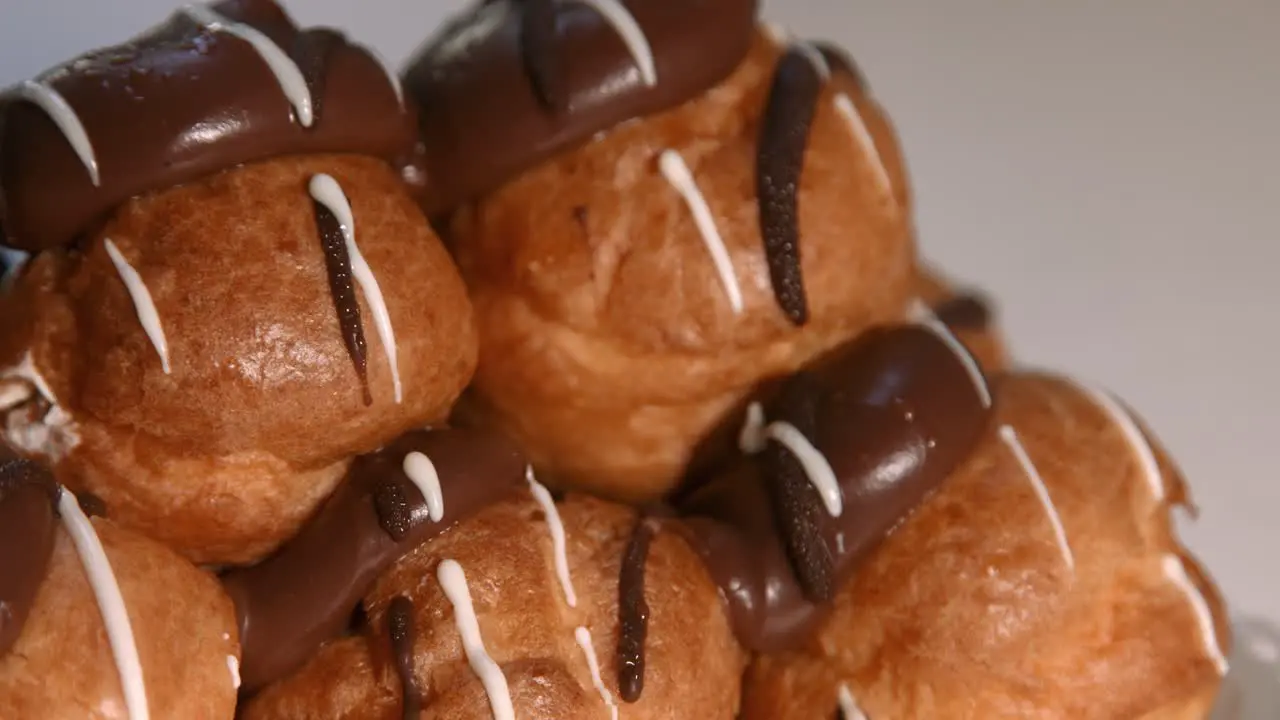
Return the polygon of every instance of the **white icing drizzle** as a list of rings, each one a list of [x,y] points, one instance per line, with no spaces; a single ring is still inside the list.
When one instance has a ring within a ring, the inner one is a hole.
[[[983,406],[989,408],[992,404],[992,397],[984,374],[972,355],[956,337],[945,324],[941,322],[923,301],[917,298],[912,303],[909,313],[910,319],[935,333],[948,346],[961,362],[969,375],[978,393]]]
[[[94,186],[100,186],[101,182],[100,171],[94,148],[85,128],[73,108],[59,93],[49,86],[38,81],[28,80],[19,85],[13,92],[15,96],[36,105],[48,115],[62,133],[85,167]]]
[[[369,46],[361,46],[361,49],[381,67],[387,78],[388,82],[396,97],[398,103],[403,110],[404,102],[403,88],[399,76],[381,53],[374,48]]]
[[[1013,427],[1009,425],[1002,425],[999,430],[1000,437],[1016,458],[1030,482],[1051,523],[1065,564],[1074,572],[1075,567],[1074,556],[1069,544],[1064,527],[1046,486]]]
[[[396,405],[402,403],[403,392],[398,365],[398,353],[395,336],[388,309],[376,278],[356,244],[354,218],[348,199],[338,183],[331,175],[317,174],[310,179],[309,192],[314,200],[327,208],[338,221],[342,230],[351,265],[352,272],[373,315],[374,321],[392,375]]]
[[[841,683],[838,689],[837,698],[842,720],[868,720],[868,717],[865,715],[856,702],[847,684]]]
[[[854,102],[846,93],[840,92],[835,97],[834,104],[837,111],[844,119],[855,140],[872,161],[872,165],[877,181],[884,190],[888,191],[892,190],[892,184],[882,157],[871,134]]]
[[[1101,389],[1077,383],[1092,402],[1105,412],[1121,431],[1130,446],[1139,465],[1142,474],[1156,501],[1164,500],[1166,493],[1164,481],[1153,448],[1129,411],[1111,394]]]
[[[765,417],[762,405],[758,402],[751,402],[747,407],[743,424],[739,434],[738,444],[741,451],[751,456],[764,450],[767,444],[767,438],[765,434]]]
[[[577,599],[568,566],[565,529],[553,498],[547,488],[537,481],[532,466],[526,466],[526,477],[531,493],[542,509],[553,544],[555,569],[567,603],[571,607],[577,607]]]
[[[641,75],[642,81],[649,87],[656,86],[658,79],[654,57],[646,36],[628,9],[619,0],[576,0],[582,4],[589,6],[609,23],[628,49]]]
[[[575,638],[586,659],[591,676],[593,684],[609,711],[611,720],[617,720],[619,711],[610,692],[604,686],[597,656],[592,643],[592,637],[587,627],[578,627],[575,631]]]
[[[437,470],[431,460],[423,453],[415,451],[409,453],[405,456],[402,464],[404,473],[422,494],[428,509],[429,518],[437,524],[444,518],[444,498]]]
[[[513,704],[506,678],[498,665],[488,654],[484,645],[464,571],[456,561],[446,558],[437,567],[437,579],[454,610],[456,628],[461,636],[464,652],[471,668],[483,685],[489,700],[494,720],[514,720],[515,716]]]
[[[791,44],[792,48],[804,55],[824,82],[829,81],[831,77],[831,69],[829,64],[819,49],[810,43],[806,42],[796,42]]]
[[[226,662],[234,689],[238,690],[241,686],[240,664],[238,659],[232,655],[226,656]]]
[[[104,242],[106,251],[127,289],[142,327],[160,358],[163,370],[166,375],[171,373],[168,343],[155,304],[147,287],[139,274],[124,257],[112,240],[108,238]]]
[[[818,492],[828,513],[833,517],[840,517],[843,509],[842,495],[837,478],[828,461],[798,429],[786,422],[776,421],[766,426],[765,435],[783,445],[800,463],[810,483]]]
[[[712,213],[691,172],[681,155],[676,150],[665,150],[661,155],[659,161],[660,170],[666,179],[682,196],[692,215],[715,266],[734,312],[741,313],[743,309],[743,296],[727,249],[717,227]]]
[[[6,412],[3,429],[5,437],[12,446],[25,452],[48,456],[54,460],[59,460],[77,446],[80,440],[76,426],[69,413],[61,407],[51,388],[35,366],[31,352],[27,351],[17,365],[0,372],[0,388],[10,388],[3,391],[6,396],[6,403],[0,403],[0,412]],[[39,395],[49,407],[42,417],[33,420],[23,412],[8,413],[35,395]],[[7,404],[15,401],[17,405]]]
[[[73,494],[63,488],[58,505],[63,524],[79,556],[89,583],[97,601],[119,676],[129,720],[149,720],[150,714],[142,668],[131,623],[116,577],[100,540],[90,520],[85,516]]]
[[[1165,575],[1186,597],[1195,615],[1206,651],[1219,674],[1226,675],[1229,666],[1220,644],[1212,614],[1206,600],[1192,582],[1180,557],[1174,554],[1167,554],[1162,559],[1162,567]]]
[[[304,127],[311,127],[314,120],[313,101],[304,76],[294,61],[265,34],[248,24],[231,21],[204,5],[193,4],[183,8],[182,12],[198,24],[213,32],[225,32],[250,44],[273,73],[283,93],[293,109],[298,122]]]

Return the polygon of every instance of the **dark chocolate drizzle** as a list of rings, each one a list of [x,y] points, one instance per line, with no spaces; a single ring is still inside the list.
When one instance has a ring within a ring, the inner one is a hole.
[[[935,334],[918,326],[874,329],[803,375],[793,379],[766,413],[769,420],[809,420],[793,408],[796,402],[812,403],[812,424],[804,432],[831,465],[843,494],[841,517],[832,517],[824,508],[812,520],[814,530],[790,534],[785,530],[795,510],[773,500],[770,461],[747,460],[712,481],[682,503],[683,527],[719,584],[740,642],[751,651],[773,652],[796,647],[825,615],[827,604],[814,601],[799,578],[804,571],[792,558],[829,555],[835,587],[843,586],[864,559],[970,455],[989,421],[991,410],[982,401],[960,358]]]
[[[865,93],[870,90],[865,76],[857,64],[845,49],[833,44],[825,42],[816,42],[812,44],[819,52],[828,65],[832,73],[836,75],[844,75],[852,78],[860,90]]]
[[[236,605],[243,651],[241,674],[244,691],[252,692],[298,668],[321,643],[342,634],[353,611],[376,578],[402,556],[525,485],[525,459],[504,437],[474,430],[443,430],[408,433],[381,451],[357,458],[337,492],[299,534],[273,556],[255,566],[231,571],[222,577],[224,586]],[[424,499],[403,471],[403,457],[414,451],[427,455],[435,465],[443,491],[445,515],[440,523],[431,523]],[[400,496],[408,500],[408,528],[398,539],[385,528],[375,498],[388,492],[386,486],[395,486]]]
[[[492,0],[477,4],[450,21],[415,53],[403,75],[406,94],[421,107],[420,128],[425,148],[424,161],[442,211],[486,194],[547,158],[578,146],[621,122],[674,108],[726,79],[746,56],[756,32],[756,0],[630,0],[623,3],[644,33],[652,50],[658,81],[654,87],[646,86],[628,49],[608,21],[587,4],[530,0]]]
[[[109,515],[105,502],[98,496],[89,492],[79,492],[76,497],[78,504],[85,515],[89,517],[100,517],[105,518]]]
[[[344,343],[360,381],[365,405],[372,405],[372,400],[367,373],[367,345],[362,323],[361,312],[354,285],[352,268],[343,230],[339,221],[323,203],[313,201],[315,219],[324,255],[331,293],[335,306]]]
[[[802,464],[787,447],[771,438],[761,457],[762,473],[771,499],[774,518],[793,570],[806,598],[815,603],[831,601],[837,590],[832,552],[822,540],[820,529],[826,509],[810,482]],[[790,424],[812,444],[817,437],[817,408],[821,389],[808,374],[803,372],[792,377],[783,387],[780,397],[776,402],[775,419]]]
[[[621,567],[618,588],[619,637],[618,646],[618,681],[621,698],[629,704],[640,700],[644,685],[645,661],[645,648],[648,627],[649,609],[645,596],[645,574],[651,542],[656,532],[656,520],[642,515],[638,519],[629,539]]]
[[[210,6],[217,15],[258,28],[296,60],[312,92],[315,121],[308,129],[298,124],[276,78],[250,44],[229,34],[200,27],[183,12],[125,43],[86,54],[41,75],[37,80],[60,94],[78,116],[93,147],[102,179],[96,188],[81,160],[49,115],[11,90],[0,95],[0,222],[6,233],[3,244],[30,251],[65,246],[121,203],[135,196],[193,181],[239,165],[292,154],[349,153],[380,157],[395,163],[412,156],[417,141],[415,113],[404,108],[382,64],[365,49],[328,30],[303,33],[273,0],[224,0]]]
[[[780,308],[795,325],[804,325],[808,319],[808,308],[801,269],[799,215],[799,188],[809,133],[824,80],[806,54],[793,48],[783,54],[777,65],[762,120],[758,151],[756,176],[760,226],[774,293]]]
[[[976,331],[984,330],[991,326],[992,314],[990,304],[984,296],[973,293],[966,293],[951,297],[935,305],[932,310],[935,316],[950,329]]]
[[[0,446],[0,658],[4,657],[19,639],[41,585],[47,573],[53,550],[58,521],[57,506],[61,490],[48,469],[34,462],[20,458],[7,448]]]
[[[387,611],[387,629],[396,670],[402,691],[402,716],[404,720],[418,720],[421,707],[421,695],[414,672],[414,606],[411,600],[404,596],[397,596],[391,602]]]
[[[568,94],[565,87],[560,55],[556,42],[557,27],[556,0],[523,0],[521,4],[521,41],[522,54],[533,88],[544,107],[557,115],[568,111]]]

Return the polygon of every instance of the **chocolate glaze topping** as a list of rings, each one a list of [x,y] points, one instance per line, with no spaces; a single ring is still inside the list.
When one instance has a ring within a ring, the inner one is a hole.
[[[658,82],[646,85],[634,57],[609,21],[587,3],[492,0],[477,5],[448,23],[416,53],[404,73],[405,92],[422,107],[420,119],[426,166],[441,206],[452,207],[487,193],[548,157],[571,148],[624,121],[676,107],[724,80],[745,57],[755,32],[757,3],[753,0],[623,0],[625,6],[644,35],[652,54]]]
[[[795,647],[823,616],[824,606],[812,598],[830,596],[800,580],[814,571],[802,566],[814,557],[830,563],[831,586],[843,586],[863,559],[969,455],[989,421],[990,410],[985,408],[960,359],[940,338],[924,328],[906,326],[873,330],[807,374],[792,380],[766,416],[773,421],[798,421],[809,427],[799,428],[825,458],[837,478],[843,505],[839,518],[800,497],[802,488],[789,487],[788,494],[797,496],[784,503],[773,502],[785,465],[774,460],[746,462],[708,484],[683,503],[684,527],[720,585],[741,643],[751,650],[769,652]],[[801,531],[786,528],[800,524],[791,514],[803,512],[813,528]]]
[[[869,87],[864,74],[846,50],[836,45],[825,42],[815,42],[811,43],[820,53],[830,68],[833,74],[844,75],[851,77],[863,92],[867,92]]]
[[[780,307],[794,324],[802,325],[808,321],[808,310],[801,269],[798,195],[809,131],[823,86],[823,79],[805,53],[793,48],[784,54],[777,65],[762,121],[757,157],[757,193],[759,201],[760,226],[775,296]]]
[[[47,571],[52,554],[58,521],[56,510],[60,489],[48,469],[31,461],[19,458],[7,448],[0,446],[0,658],[4,657],[18,640]]]
[[[421,704],[421,696],[414,672],[414,605],[408,597],[398,596],[390,603],[387,613],[387,629],[397,674],[402,690],[402,716],[404,720],[419,720]]]
[[[621,569],[618,590],[619,635],[618,652],[618,679],[620,694],[624,702],[633,703],[640,699],[644,687],[645,647],[648,626],[649,610],[645,597],[645,574],[650,545],[656,530],[656,519],[641,516],[637,521],[627,545]]]
[[[22,85],[0,94],[0,222],[8,237],[2,243],[31,251],[65,245],[122,202],[134,196],[188,182],[237,165],[289,154],[341,152],[378,156],[397,163],[412,153],[416,140],[414,116],[403,108],[392,80],[376,57],[332,30],[301,32],[273,0],[222,0],[209,8],[228,21],[246,23],[262,32],[290,57],[310,88],[315,118],[309,128],[299,123],[278,79],[253,45],[224,30],[204,28],[182,10],[158,26],[124,44],[92,52],[41,75],[35,82],[59,95],[83,127],[101,176],[98,186],[68,138],[49,114],[23,95]]]
[[[313,202],[315,217],[325,260],[331,293],[337,313],[341,332],[345,346],[352,360],[361,385],[365,405],[372,405],[372,397],[369,386],[367,368],[367,344],[362,324],[361,313],[353,280],[351,262],[341,224],[331,211],[323,203]]]
[[[468,429],[411,432],[381,451],[355,459],[342,486],[305,528],[275,555],[256,566],[230,571],[222,581],[237,607],[243,656],[241,671],[243,689],[253,691],[299,667],[322,642],[341,635],[357,605],[374,580],[403,555],[506,496],[507,492],[524,487],[525,460],[509,442],[497,435]],[[445,516],[439,524],[431,522],[423,496],[403,472],[403,457],[413,451],[424,453],[436,467],[444,499]],[[390,485],[408,502],[406,527],[398,539],[386,529],[375,498]]]
[[[524,0],[521,4],[521,42],[522,54],[533,88],[544,107],[555,114],[567,112],[569,100],[562,71],[562,64],[557,44],[556,0]]]
[[[944,324],[954,330],[981,330],[990,326],[992,313],[990,305],[986,298],[980,295],[971,293],[954,296],[936,305],[932,309],[935,316]]]

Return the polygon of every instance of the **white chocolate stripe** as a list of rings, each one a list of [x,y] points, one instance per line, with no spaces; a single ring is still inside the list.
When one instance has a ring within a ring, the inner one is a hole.
[[[227,655],[226,661],[232,684],[234,689],[238,690],[241,686],[240,664],[238,659],[233,655]]]
[[[669,183],[680,193],[689,209],[718,273],[734,313],[741,313],[743,309],[743,296],[727,249],[720,234],[711,211],[690,170],[680,154],[674,150],[666,150],[661,155],[659,161],[660,170]]]
[[[842,92],[836,95],[834,103],[836,109],[846,122],[852,135],[865,154],[871,159],[874,172],[877,180],[885,191],[892,191],[892,186],[886,167],[873,138],[853,100],[846,94]]]
[[[182,12],[198,24],[213,32],[225,32],[250,44],[273,73],[283,93],[293,109],[298,122],[304,127],[311,127],[314,120],[313,101],[304,76],[294,61],[265,34],[248,24],[235,22],[223,17],[207,6],[194,4],[183,7]]]
[[[1168,554],[1162,558],[1162,567],[1165,575],[1186,597],[1195,615],[1206,651],[1219,674],[1226,675],[1229,665],[1221,647],[1212,614],[1205,599],[1192,582],[1180,557],[1174,554]]]
[[[90,520],[85,516],[73,494],[63,488],[58,505],[63,524],[79,556],[100,611],[119,676],[129,720],[149,720],[149,707],[142,668],[131,623],[116,577],[100,540]]]
[[[856,702],[847,684],[842,683],[838,689],[837,697],[841,720],[868,720],[867,716],[865,715]]]
[[[168,343],[154,301],[147,287],[139,274],[124,257],[112,240],[108,238],[104,243],[106,251],[116,269],[130,296],[142,328],[152,343],[161,360],[163,370],[166,375],[171,373]]]
[[[956,337],[945,324],[941,322],[923,301],[917,298],[912,304],[909,313],[910,319],[934,332],[948,346],[961,362],[972,381],[984,407],[992,407],[992,397],[984,374],[972,355]]]
[[[619,0],[576,0],[592,8],[611,25],[628,49],[640,73],[642,80],[647,87],[654,87],[658,81],[654,56],[646,36],[628,9]]]
[[[840,517],[843,509],[842,495],[836,475],[825,457],[799,430],[789,423],[778,421],[769,424],[765,431],[765,435],[783,445],[800,463],[810,483],[819,494],[828,513],[833,517]]]
[[[489,700],[494,720],[514,720],[515,714],[508,683],[500,667],[488,654],[484,645],[464,571],[456,561],[446,558],[437,567],[437,578],[444,593],[454,609],[456,627],[461,637],[464,653],[472,670],[481,682]]]
[[[404,102],[403,88],[399,77],[395,71],[382,54],[375,49],[369,46],[361,46],[361,49],[381,67],[385,74],[391,88],[397,99],[398,103],[403,110]]]
[[[393,380],[395,403],[402,404],[403,392],[398,365],[398,352],[394,331],[386,303],[377,280],[355,242],[355,227],[353,213],[347,198],[337,181],[327,174],[316,174],[310,181],[309,190],[313,199],[327,208],[338,221],[343,233],[353,275],[373,315],[374,321]]]
[[[577,599],[568,568],[565,529],[554,501],[547,488],[537,481],[531,466],[526,467],[526,477],[531,493],[542,509],[553,544],[555,569],[567,603],[571,607],[577,607]]]
[[[617,720],[619,711],[611,694],[604,685],[602,678],[597,656],[593,646],[591,634],[586,627],[578,627],[575,631],[575,638],[586,659],[594,686],[610,713],[610,720]]]
[[[1043,480],[1012,426],[1002,425],[999,430],[1000,437],[1016,458],[1030,482],[1053,528],[1054,534],[1065,564],[1074,572],[1075,567],[1074,556],[1069,544],[1063,524]]]
[[[29,80],[24,82],[13,91],[16,96],[36,105],[44,111],[60,130],[85,167],[94,186],[100,186],[101,182],[100,171],[94,148],[82,123],[75,111],[62,96],[49,86],[34,80]]]
[[[765,449],[768,439],[765,434],[765,417],[762,405],[758,402],[751,402],[747,407],[743,424],[739,434],[739,447],[742,452],[751,455],[757,454]]]
[[[1163,476],[1151,445],[1131,414],[1109,393],[1101,389],[1078,383],[1077,384],[1098,407],[1104,411],[1119,428],[1129,444],[1138,463],[1142,474],[1156,501],[1164,500],[1166,492]]]
[[[423,495],[430,519],[436,523],[440,523],[444,515],[444,498],[437,470],[429,457],[422,453],[414,451],[407,454],[403,459],[402,468],[405,474]]]

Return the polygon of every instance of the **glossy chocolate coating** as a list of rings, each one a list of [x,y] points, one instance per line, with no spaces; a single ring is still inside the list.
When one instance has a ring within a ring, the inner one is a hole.
[[[402,556],[506,496],[513,489],[524,487],[525,460],[509,442],[497,435],[471,429],[411,432],[381,451],[355,459],[342,486],[307,526],[275,555],[254,567],[230,571],[222,580],[237,608],[243,657],[241,672],[243,688],[251,692],[296,669],[325,641],[340,635],[372,582]],[[403,472],[403,457],[414,451],[427,455],[437,470],[444,499],[444,517],[440,523],[431,522],[423,496]],[[386,529],[375,498],[386,486],[394,486],[408,503],[409,528],[397,541]]]
[[[415,54],[404,74],[405,92],[418,102],[426,168],[438,203],[448,208],[485,194],[550,156],[569,149],[622,122],[673,108],[695,97],[726,78],[745,57],[755,32],[756,4],[753,0],[625,0],[622,4],[630,11],[652,49],[658,83],[647,87],[627,47],[607,20],[587,3],[555,3],[555,60],[547,61],[545,49],[536,48],[542,67],[528,68],[524,3],[517,0],[495,0],[477,5],[450,22]],[[545,77],[559,72],[559,82],[532,81],[530,77]]]
[[[656,531],[656,520],[643,517],[638,518],[628,543],[621,567],[618,590],[619,637],[618,650],[618,681],[620,695],[624,702],[633,703],[639,700],[643,690],[645,666],[645,647],[648,628],[649,608],[645,598],[645,577],[650,546]]]
[[[829,556],[834,587],[842,586],[888,533],[921,504],[972,451],[991,417],[960,360],[941,339],[925,328],[905,326],[873,330],[807,374],[789,382],[803,384],[782,393],[780,403],[795,403],[788,395],[812,395],[812,426],[801,429],[834,470],[843,496],[843,514],[834,518],[823,508],[808,517],[806,533],[788,534],[790,507],[777,504],[771,494],[776,462],[747,462],[703,488],[683,504],[684,524],[727,599],[736,632],[748,650],[770,652],[796,646],[822,617],[823,605],[810,599],[797,576],[788,550]],[[784,420],[794,412],[783,405],[769,410],[769,420]],[[804,543],[819,543],[819,548],[803,547]]]
[[[953,330],[983,330],[989,328],[992,320],[992,312],[990,304],[986,298],[977,294],[970,293],[953,296],[935,305],[932,309],[937,319]]]
[[[310,128],[301,127],[273,72],[249,43],[228,33],[203,28],[182,12],[127,43],[89,53],[42,75],[37,81],[61,95],[82,123],[96,155],[102,181],[98,188],[64,134],[42,109],[10,92],[0,95],[0,223],[8,233],[4,244],[31,251],[66,245],[130,197],[184,183],[242,164],[284,155],[310,153],[353,153],[382,157],[397,163],[411,154],[416,141],[414,117],[403,108],[384,66],[364,49],[325,29],[302,33],[272,0],[225,0],[210,7],[226,19],[247,23],[263,32],[294,60],[312,91],[316,119]]]
[[[60,489],[48,469],[31,461],[19,458],[7,448],[0,446],[0,658],[7,654],[17,641],[47,572],[53,549],[58,522],[56,510]]]

